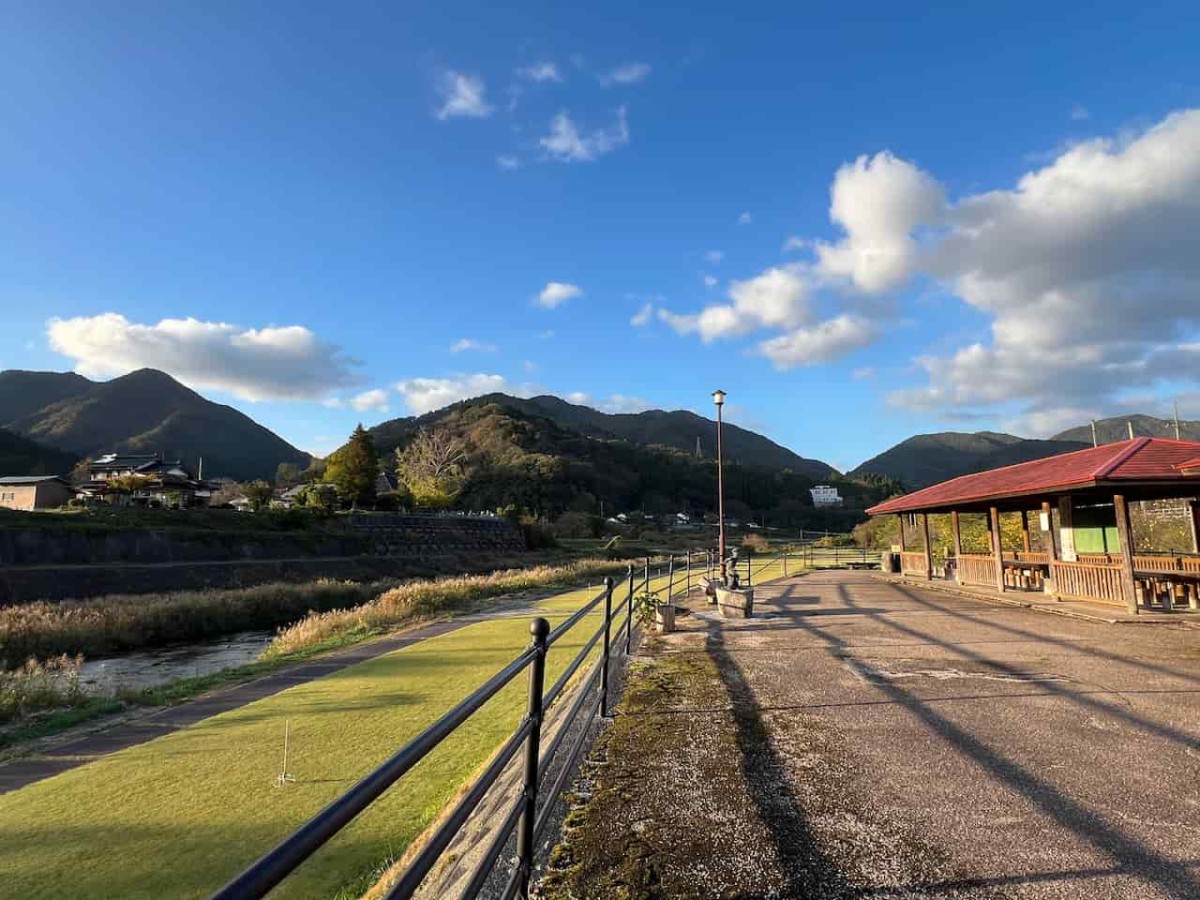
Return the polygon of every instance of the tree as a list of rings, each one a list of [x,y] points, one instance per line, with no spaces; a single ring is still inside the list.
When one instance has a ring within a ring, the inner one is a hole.
[[[433,509],[442,509],[450,506],[462,488],[464,480],[463,467],[467,459],[465,444],[444,428],[427,429],[423,427],[405,449],[396,451],[396,472],[398,481],[405,486],[418,506]]]
[[[286,489],[301,483],[304,479],[304,473],[298,464],[285,462],[279,464],[276,471],[275,478],[275,486],[282,489]]]
[[[327,463],[323,480],[335,488],[340,498],[355,505],[369,505],[375,497],[375,485],[378,472],[378,460],[371,437],[360,423],[353,432],[347,444],[332,454]]]
[[[251,509],[256,512],[268,505],[273,495],[273,488],[266,480],[256,480],[245,487],[244,496],[250,503]]]

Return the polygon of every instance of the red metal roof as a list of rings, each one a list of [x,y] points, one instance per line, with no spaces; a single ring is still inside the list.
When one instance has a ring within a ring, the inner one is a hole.
[[[1200,457],[1196,457],[1179,464],[1177,468],[1189,475],[1199,473],[1192,470],[1200,470]]]
[[[1186,464],[1200,459],[1200,443],[1156,438],[1142,437],[958,477],[915,492],[890,499],[866,511],[872,515],[943,508],[982,502],[990,499],[1049,494],[1103,482],[1181,480],[1187,477],[1180,469]]]

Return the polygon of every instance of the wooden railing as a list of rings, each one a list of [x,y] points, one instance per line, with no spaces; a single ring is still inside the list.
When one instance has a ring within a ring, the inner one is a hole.
[[[1200,556],[1192,555],[1145,554],[1138,554],[1133,557],[1134,571],[1173,572],[1177,571],[1192,572],[1200,572]]]
[[[1120,565],[1077,562],[1053,561],[1051,567],[1056,594],[1060,596],[1073,597],[1113,603],[1124,603]]]
[[[1090,565],[1096,565],[1119,564],[1120,560],[1118,554],[1108,553],[1100,553],[1088,552],[1088,553],[1077,553],[1077,562]]]
[[[926,557],[924,551],[915,552],[909,551],[905,551],[900,553],[902,573],[908,575],[917,575],[924,578],[926,574]]]
[[[973,555],[963,554],[957,558],[958,576],[961,583],[995,586],[997,581],[996,563],[994,557],[987,555]]]
[[[1006,561],[1027,563],[1033,565],[1046,565],[1051,561],[1048,552],[1034,551],[1015,551],[1013,552],[1006,552],[1002,555]]]

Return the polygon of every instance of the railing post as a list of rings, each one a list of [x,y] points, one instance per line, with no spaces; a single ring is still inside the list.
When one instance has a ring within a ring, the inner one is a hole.
[[[626,638],[625,647],[626,657],[631,653],[631,637],[633,617],[634,583],[634,575],[633,564],[630,562],[628,572],[627,620],[626,625]]]
[[[788,577],[788,549],[785,547],[783,551],[783,573],[785,578]]]
[[[691,551],[689,550],[686,556],[686,583],[685,598],[690,597],[691,585]]]
[[[608,707],[611,623],[612,617],[612,595],[614,582],[612,576],[606,576],[605,581],[604,616],[604,634],[602,650],[602,662],[600,688],[600,714],[602,718],[608,718]]]
[[[666,596],[666,603],[671,605],[672,601],[673,588],[674,566],[675,562],[673,554],[669,556],[668,565],[668,584]]]
[[[539,773],[540,734],[543,715],[543,700],[547,639],[550,632],[550,623],[545,619],[540,617],[534,619],[530,627],[536,654],[531,664],[527,716],[532,726],[527,740],[524,767],[524,805],[518,829],[517,850],[519,863],[518,896],[523,900],[529,900],[529,887],[533,870],[534,844],[534,830]]]
[[[752,558],[753,552],[752,548],[748,547],[746,549],[747,575],[746,584],[747,588],[752,587]]]

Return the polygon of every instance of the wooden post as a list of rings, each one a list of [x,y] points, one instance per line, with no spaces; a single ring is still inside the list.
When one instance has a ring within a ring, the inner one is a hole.
[[[929,526],[929,518],[928,513],[921,513],[921,525],[924,542],[925,570],[925,574],[926,580],[932,580],[932,555]]]
[[[899,535],[898,539],[901,552],[907,551],[907,547],[905,537],[904,520],[905,516],[901,513],[897,514],[899,529]]]
[[[1132,530],[1126,498],[1120,494],[1114,494],[1113,500],[1116,516],[1122,563],[1122,586],[1129,612],[1134,615],[1139,613],[1133,569],[1133,560],[1134,550],[1132,538]]]
[[[1044,501],[1041,505],[1041,512],[1046,517],[1047,527],[1045,541],[1048,554],[1051,561],[1057,561],[1059,558],[1057,543],[1055,537],[1053,525],[1052,504],[1048,501]]]
[[[1028,514],[1028,510],[1021,510],[1021,516],[1023,551],[1027,553],[1032,551]]]
[[[1200,553],[1200,501],[1193,500],[1189,502],[1189,507],[1191,526],[1191,530],[1193,545],[1193,552]]]
[[[999,512],[997,507],[993,506],[989,508],[989,519],[991,526],[991,531],[994,561],[996,566],[997,589],[1001,593],[1005,592],[1005,585]]]
[[[951,512],[951,519],[955,558],[955,578],[957,583],[962,584],[962,570],[961,565],[962,547],[960,525],[960,516],[959,511],[955,510]]]

